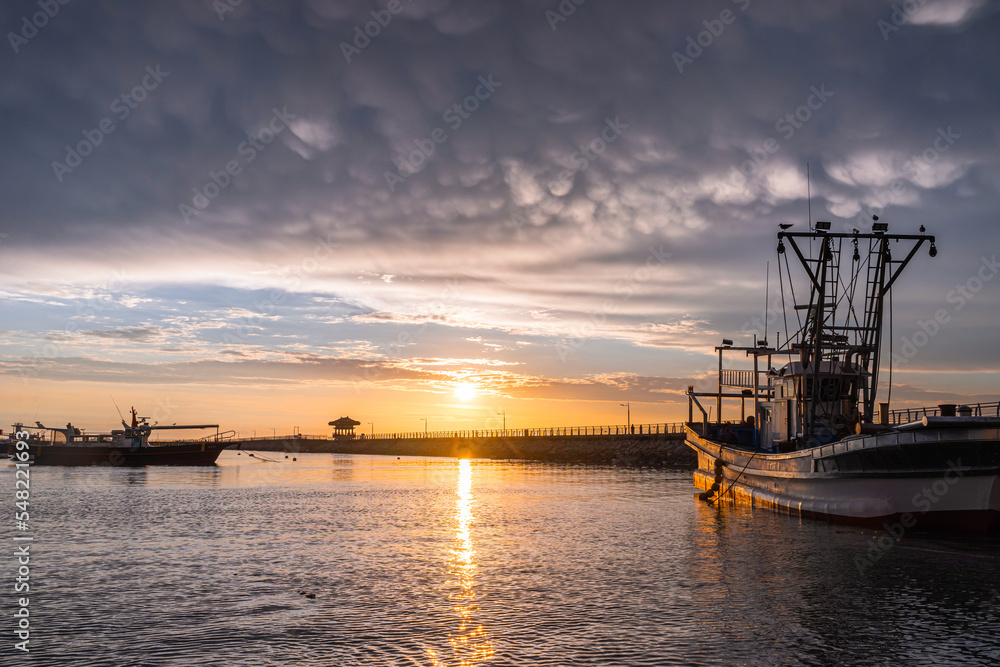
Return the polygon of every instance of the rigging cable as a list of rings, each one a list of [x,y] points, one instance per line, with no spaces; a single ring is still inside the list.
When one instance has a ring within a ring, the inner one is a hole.
[[[893,364],[893,300],[892,291],[890,288],[889,293],[889,304],[890,308],[889,319],[889,367],[888,380],[887,403],[891,405],[892,382]]]
[[[784,280],[781,273],[780,260],[780,255],[778,261],[778,269],[780,290],[781,294],[783,317],[786,336],[786,345],[791,345],[787,342],[791,339],[791,333],[788,327],[787,314],[787,310],[785,302],[784,288],[783,287]]]
[[[786,252],[785,259],[786,272],[788,279],[793,302],[793,305],[797,304],[797,300],[794,293],[794,284],[791,278],[789,263]],[[800,330],[803,326],[800,315],[798,310],[796,308],[796,315]],[[780,269],[780,263],[779,266]]]
[[[848,303],[849,312],[853,319],[855,325],[860,326],[854,304],[856,297],[856,292],[862,269],[866,270],[870,261],[870,256],[862,263],[858,258],[857,265],[853,270],[850,285],[850,296]],[[858,250],[855,247],[855,252]]]
[[[858,261],[858,267],[852,269],[850,280],[845,282],[843,277],[838,270],[838,283],[842,289],[842,293],[836,302],[835,307],[839,308],[841,304],[845,304],[847,309],[845,316],[845,326],[849,326],[853,318],[854,325],[858,325],[857,314],[854,307],[854,303],[861,263]],[[842,244],[840,252],[842,252]]]

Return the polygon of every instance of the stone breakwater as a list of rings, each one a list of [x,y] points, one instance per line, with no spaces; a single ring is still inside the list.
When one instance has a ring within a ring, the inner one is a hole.
[[[375,438],[333,440],[296,438],[244,441],[241,449],[292,453],[305,452],[405,456],[422,456],[533,460],[542,462],[633,467],[696,467],[697,457],[684,443],[684,434],[663,434],[604,436],[572,436],[484,437],[398,438],[385,439]]]

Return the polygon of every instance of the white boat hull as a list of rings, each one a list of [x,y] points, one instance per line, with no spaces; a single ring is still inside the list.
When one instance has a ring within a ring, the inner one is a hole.
[[[694,476],[695,485],[705,491],[716,485],[714,500],[720,497],[733,502],[816,518],[884,527],[898,522],[906,528],[912,527],[988,531],[1000,529],[1000,441],[996,428],[970,429],[929,429],[855,438],[824,446],[785,454],[757,453],[704,438],[689,428],[686,442],[698,453],[699,467]]]

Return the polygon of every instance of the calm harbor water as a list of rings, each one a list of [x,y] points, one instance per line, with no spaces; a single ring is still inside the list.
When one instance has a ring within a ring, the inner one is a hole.
[[[0,665],[400,665],[429,667],[491,665],[861,664],[998,664],[1000,657],[1000,538],[906,536],[887,547],[871,529],[842,527],[747,509],[713,508],[696,501],[690,473],[558,466],[532,463],[308,454],[272,463],[225,451],[216,468],[38,468],[31,470],[31,654],[14,652],[12,586],[3,585],[5,644],[0,649]],[[12,583],[16,566],[10,556],[2,561],[4,577]],[[11,553],[13,532],[5,526],[3,535]]]

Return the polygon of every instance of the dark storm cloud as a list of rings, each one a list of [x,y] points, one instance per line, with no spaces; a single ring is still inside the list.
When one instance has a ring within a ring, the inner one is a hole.
[[[15,38],[0,63],[0,121],[7,132],[0,161],[0,252],[61,261],[48,266],[51,281],[106,283],[119,268],[146,284],[183,279],[206,285],[334,295],[352,306],[347,325],[374,327],[437,322],[464,339],[472,328],[570,340],[612,339],[665,348],[704,345],[702,338],[741,329],[763,298],[762,260],[773,252],[775,223],[806,221],[806,161],[810,166],[813,216],[851,229],[880,211],[901,232],[925,224],[940,235],[939,285],[964,282],[984,251],[995,251],[1000,130],[997,13],[978,0],[926,0],[908,4],[854,0],[817,3],[718,0],[714,3],[404,0],[389,2],[188,0],[168,3],[68,3],[23,43]],[[37,2],[13,2],[0,7],[0,25],[17,36],[38,9]],[[922,295],[900,293],[905,332],[927,315]],[[245,319],[274,324],[273,311],[294,322],[286,304],[263,300]],[[985,289],[973,305],[986,308],[997,300]],[[969,308],[948,331],[967,332]],[[651,252],[670,256],[651,267]],[[967,335],[980,340],[986,322]]]
[[[995,15],[938,11],[927,18],[958,25],[904,24],[886,40],[877,22],[893,18],[890,3],[836,2],[805,6],[792,2],[586,3],[555,24],[545,12],[559,10],[558,2],[406,2],[376,36],[357,39],[383,5],[365,2],[246,2],[220,15],[211,2],[67,5],[18,54],[7,53],[0,118],[11,131],[3,159],[4,222],[15,245],[54,235],[73,242],[144,227],[258,243],[269,237],[293,243],[297,233],[353,230],[369,239],[459,234],[472,242],[485,240],[488,228],[511,228],[511,214],[523,215],[529,234],[535,224],[657,233],[665,228],[744,220],[756,214],[787,215],[786,206],[799,200],[803,162],[812,159],[818,211],[824,198],[849,218],[860,201],[901,173],[900,158],[921,155],[945,127],[960,135],[942,162],[912,176],[931,188],[966,176],[974,187],[996,187],[997,93]],[[195,229],[185,229],[178,205],[204,203],[195,191],[214,193],[213,176],[222,189],[194,219]],[[69,163],[66,152],[89,138],[100,140],[70,173],[52,166]],[[399,173],[398,158],[425,164],[390,192],[385,172]],[[9,4],[2,18],[12,30],[36,3]],[[735,174],[752,155],[762,162],[745,186]],[[487,100],[474,99],[482,76],[500,82]],[[698,52],[687,39],[720,27],[724,29]],[[615,138],[601,155],[581,149],[602,138]],[[680,73],[676,54],[698,54]],[[443,130],[443,144],[430,139],[437,128]],[[729,25],[717,21],[722,11],[731,12]],[[420,141],[435,152],[421,159]],[[768,138],[779,148],[767,153]]]

